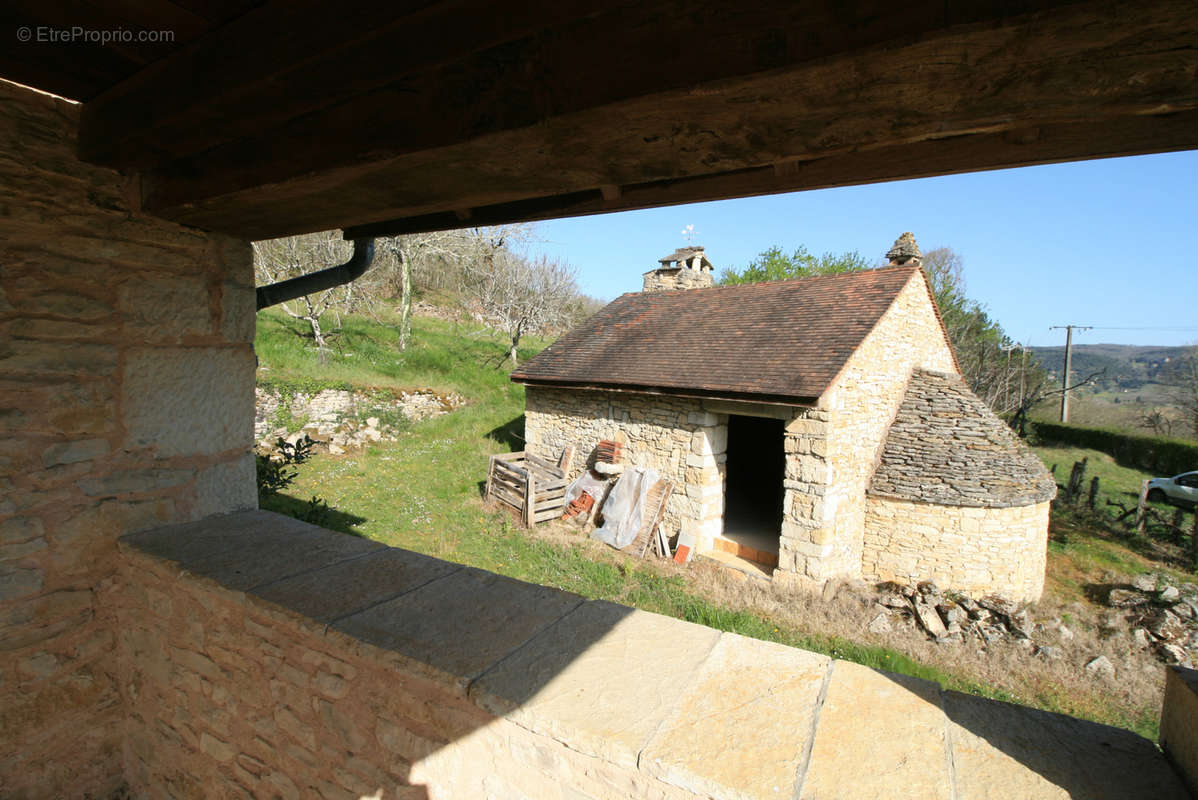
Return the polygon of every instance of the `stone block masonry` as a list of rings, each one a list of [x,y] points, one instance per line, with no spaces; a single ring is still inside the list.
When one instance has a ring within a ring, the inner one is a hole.
[[[655,470],[675,483],[675,490],[668,501],[663,526],[669,537],[686,530],[696,535],[700,550],[709,549],[712,538],[722,533],[725,466],[727,443],[727,415],[708,413],[699,400],[638,394],[528,387],[526,391],[525,435],[529,449],[543,457],[557,458],[568,444],[576,448],[569,475],[575,478],[587,465],[587,460],[599,441],[606,439],[624,442],[624,462]]]
[[[0,82],[0,710],[0,793],[6,797],[105,796],[122,781],[122,712],[116,652],[117,537],[131,531],[255,506],[254,465],[250,456],[254,369],[252,348],[255,308],[249,244],[144,217],[132,209],[130,184],[118,173],[82,164],[75,157],[78,106]]]
[[[119,602],[124,754],[130,791],[134,797],[364,797],[442,800],[491,797],[548,800],[755,800],[841,796],[910,798],[999,797],[1184,798],[1186,790],[1152,743],[1127,731],[945,691],[930,683],[538,586],[324,530],[265,512],[246,512],[127,536],[122,542]]]
[[[922,273],[915,273],[852,356],[818,402],[818,413],[810,413],[795,433],[812,441],[811,456],[788,468],[787,485],[787,524],[780,558],[798,574],[819,583],[829,578],[861,578],[867,491],[889,428],[902,400],[905,388],[915,368],[956,371],[953,355]],[[796,454],[809,446],[795,442]]]
[[[931,579],[939,585],[977,597],[994,591],[1017,601],[1037,601],[1044,587],[1050,502],[1006,507],[947,506],[871,496],[867,502],[862,570],[864,579],[878,581],[891,580],[908,583]]]

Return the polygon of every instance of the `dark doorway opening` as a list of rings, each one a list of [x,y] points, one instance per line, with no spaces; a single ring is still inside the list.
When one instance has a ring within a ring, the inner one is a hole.
[[[724,539],[736,544],[737,557],[772,566],[776,565],[783,510],[785,464],[784,441],[784,422],[779,419],[729,415],[725,500]]]

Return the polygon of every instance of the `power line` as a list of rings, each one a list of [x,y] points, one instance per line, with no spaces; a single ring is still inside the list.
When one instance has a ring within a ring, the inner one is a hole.
[[[1106,330],[1127,330],[1150,331],[1194,332],[1198,332],[1198,327],[1170,326],[1089,326],[1093,329]]]

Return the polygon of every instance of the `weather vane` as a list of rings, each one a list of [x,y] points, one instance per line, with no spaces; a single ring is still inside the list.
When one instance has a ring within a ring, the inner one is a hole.
[[[682,237],[686,240],[688,244],[693,244],[696,234],[696,232],[693,224],[689,224],[681,231]]]

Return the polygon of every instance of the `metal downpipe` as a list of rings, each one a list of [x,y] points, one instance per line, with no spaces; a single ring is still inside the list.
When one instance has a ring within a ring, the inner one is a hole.
[[[256,293],[257,310],[306,295],[340,286],[352,282],[366,272],[372,262],[374,251],[374,238],[369,238],[353,239],[354,250],[351,258],[343,264],[257,288]]]

